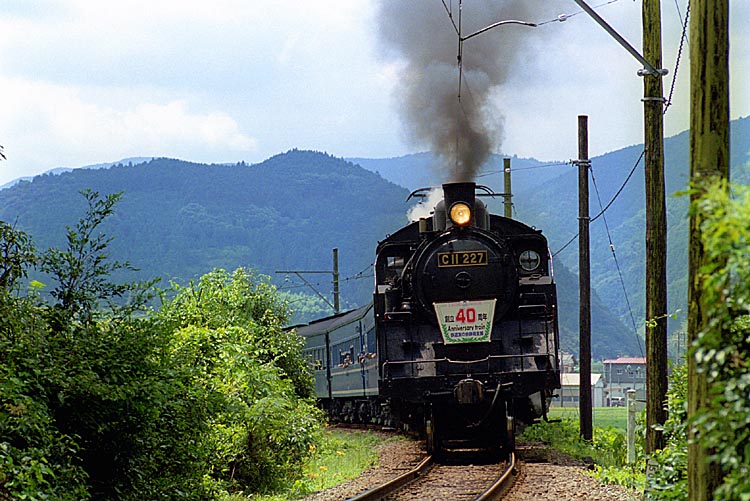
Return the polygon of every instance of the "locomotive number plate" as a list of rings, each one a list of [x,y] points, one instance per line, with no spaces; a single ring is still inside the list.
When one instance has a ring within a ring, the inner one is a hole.
[[[475,342],[490,342],[496,299],[491,300],[467,301],[444,303],[434,303],[435,312],[445,344],[453,344]]]
[[[484,250],[480,250],[476,251],[463,251],[441,252],[437,252],[438,267],[480,266],[486,266],[488,263],[488,251]]]

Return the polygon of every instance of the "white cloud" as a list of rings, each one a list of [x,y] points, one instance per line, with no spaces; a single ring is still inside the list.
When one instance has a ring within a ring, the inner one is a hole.
[[[253,154],[257,148],[256,139],[242,132],[235,118],[222,111],[195,111],[188,100],[146,102],[130,105],[125,102],[134,100],[111,94],[104,104],[90,99],[82,89],[32,81],[0,79],[0,95],[13,97],[4,101],[3,112],[0,116],[0,132],[8,159],[0,167],[0,184],[29,172],[37,173],[56,166],[77,166],[131,156],[171,156],[203,161],[240,158]]]
[[[270,2],[239,0],[132,0],[106,3],[100,0],[13,0],[0,2],[0,94],[3,100],[0,116],[0,140],[9,159],[0,163],[0,183],[61,165],[74,166],[134,156],[164,155],[198,161],[256,161],[293,147],[323,150],[339,156],[394,156],[418,148],[407,144],[390,91],[399,77],[399,62],[376,56],[374,0],[281,0]],[[498,92],[500,110],[506,115],[505,152],[547,159],[565,159],[575,154],[575,115],[589,113],[592,155],[642,141],[642,79],[634,74],[639,65],[586,15],[579,15],[563,23],[552,23],[542,28],[552,35],[539,44],[530,65],[512,69],[520,76]],[[750,1],[732,0],[730,15],[732,23],[732,118],[750,114],[748,71],[750,55],[746,26],[750,13]],[[640,3],[623,0],[602,8],[601,14],[637,48],[640,44]],[[675,103],[666,116],[665,133],[673,134],[687,128],[689,89],[689,51],[686,46],[680,68]],[[664,63],[672,72],[681,30],[674,3],[662,5]],[[571,1],[561,3],[569,13],[578,10]],[[665,80],[665,94],[671,81],[671,72]],[[686,0],[677,0],[684,15]]]

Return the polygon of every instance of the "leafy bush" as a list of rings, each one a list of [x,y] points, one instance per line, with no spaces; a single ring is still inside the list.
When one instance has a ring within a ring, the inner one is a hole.
[[[123,284],[113,283],[108,275],[131,265],[110,260],[107,249],[111,240],[96,232],[100,224],[111,212],[120,195],[103,197],[87,190],[88,211],[75,227],[68,227],[67,249],[51,249],[38,258],[28,236],[0,222],[0,385],[0,499],[112,500],[169,499],[227,499],[231,492],[268,490],[300,475],[302,463],[319,428],[319,413],[312,404],[312,378],[301,356],[301,341],[281,328],[286,312],[270,284],[241,269],[230,275],[220,270],[206,275],[197,286],[178,287],[159,315],[144,309],[154,282]],[[36,281],[25,296],[19,296],[20,281],[35,263],[54,280],[51,306],[44,303],[39,292],[45,286]]]
[[[663,428],[663,432],[666,446],[661,450],[656,451],[649,457],[646,494],[648,499],[659,500],[683,500],[687,498],[687,365],[683,364],[673,365],[669,380],[669,388],[667,394],[667,404],[668,416]]]
[[[696,435],[704,448],[714,451],[710,459],[721,467],[723,474],[723,481],[714,494],[717,499],[750,499],[750,372],[746,355],[750,350],[750,259],[746,251],[750,245],[750,186],[731,185],[731,195],[725,180],[714,184],[692,209],[700,213],[702,242],[709,264],[699,271],[705,278],[702,303],[706,309],[707,327],[698,334],[691,355],[695,357],[697,371],[704,373],[708,382],[710,401],[708,408],[695,418]]]
[[[186,287],[174,286],[175,297],[163,305],[159,317],[165,329],[172,330],[170,350],[173,365],[192,372],[192,382],[211,404],[207,411],[212,425],[202,439],[209,454],[203,459],[209,468],[203,480],[209,491],[217,493],[249,489],[255,491],[271,491],[300,475],[302,463],[319,429],[319,411],[313,406],[311,374],[301,355],[302,342],[294,333],[281,330],[286,310],[275,298],[272,286],[242,268],[231,274],[223,270],[216,270],[202,277],[198,284]]]
[[[164,294],[160,318],[171,329],[178,329],[190,326],[197,326],[215,330],[232,326],[241,327],[247,330],[236,341],[245,343],[250,357],[276,366],[293,382],[297,396],[310,397],[314,392],[312,375],[302,355],[303,342],[294,332],[281,329],[287,318],[287,306],[278,299],[268,277],[259,277],[240,267],[231,274],[224,270],[216,270],[203,276],[197,285],[191,282],[188,286],[173,285],[174,297],[169,301]]]

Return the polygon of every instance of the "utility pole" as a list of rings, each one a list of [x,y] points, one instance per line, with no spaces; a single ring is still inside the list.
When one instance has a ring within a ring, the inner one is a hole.
[[[662,73],[644,73],[644,122],[646,233],[646,389],[647,400],[646,413],[646,454],[664,448],[664,435],[657,425],[663,425],[666,419],[665,403],[668,382],[667,377],[668,360],[667,343],[667,281],[666,277],[667,255],[667,230],[665,192],[663,140],[663,119],[664,105]],[[662,67],[660,0],[643,0],[642,11],[643,33],[643,56],[656,68]]]
[[[662,78],[668,71],[661,67],[661,31],[660,0],[643,0],[643,35],[644,55],[642,56],[583,0],[573,0],[634,57],[645,67],[637,73],[644,78],[644,124],[646,204],[646,289],[647,401],[647,453],[663,447],[663,435],[653,428],[653,424],[664,424],[666,416],[663,408],[667,389],[666,292],[666,214],[664,189],[663,140],[663,99]]]
[[[697,202],[703,195],[708,184],[715,180],[729,179],[730,164],[729,159],[729,0],[692,0],[693,17],[690,24],[691,74],[690,148],[691,204]],[[688,420],[691,420],[709,405],[709,386],[706,373],[699,370],[691,347],[701,331],[707,327],[709,320],[706,316],[706,306],[703,292],[704,278],[700,271],[711,259],[705,252],[701,239],[701,221],[698,215],[691,211],[689,225],[688,302]],[[722,479],[718,463],[710,460],[711,452],[700,443],[694,426],[688,427],[688,501],[707,501],[713,499],[713,492]]]
[[[277,270],[276,274],[295,274],[320,298],[333,309],[334,313],[336,314],[340,313],[339,281],[338,258],[338,248],[333,248],[333,271],[319,270]],[[333,278],[333,304],[311,284],[308,280],[303,277],[303,274],[331,274]]]
[[[504,192],[503,196],[504,200],[504,216],[507,218],[512,218],[512,200],[511,177],[511,158],[504,158]]]
[[[338,248],[333,248],[333,291],[334,307],[334,311],[337,315],[340,311],[339,284],[339,273],[338,252]]]
[[[579,338],[580,364],[579,395],[580,425],[580,436],[585,440],[591,441],[593,437],[593,414],[591,392],[591,324],[590,301],[590,275],[589,200],[588,173],[590,165],[588,154],[588,117],[582,114],[578,119],[578,160],[574,162],[578,167],[579,189]]]

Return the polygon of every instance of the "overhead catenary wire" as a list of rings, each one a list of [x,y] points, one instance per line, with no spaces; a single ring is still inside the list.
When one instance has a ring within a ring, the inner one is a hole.
[[[374,277],[373,273],[365,274],[373,268],[373,264],[369,264],[359,272],[339,280],[340,283]],[[276,288],[278,291],[282,291],[303,288],[309,287],[309,285],[305,283],[296,283]],[[326,280],[316,282],[309,282],[309,284],[317,287],[326,285],[327,284],[332,284],[332,281]],[[288,276],[287,278],[284,280],[288,280]]]
[[[571,14],[561,14],[554,18],[536,24],[537,26],[541,26],[552,23],[557,22],[562,22],[585,12],[582,10],[580,10]],[[604,6],[615,3],[620,0],[610,0],[599,4],[592,7],[593,9],[597,9]]]
[[[672,104],[672,99],[674,92],[677,79],[677,75],[681,59],[683,48],[686,39],[690,10],[690,0],[688,0],[684,19],[682,22],[682,31],[678,51],[676,58],[675,67],[672,78],[669,95],[664,105],[663,114],[666,114],[667,110]],[[677,2],[677,0],[675,0],[675,5],[677,6],[678,14],[682,20]]]
[[[645,150],[643,150],[633,166],[630,172],[616,193],[605,207],[594,217],[589,222],[593,222],[605,213],[623,191],[643,158],[645,154]],[[552,258],[558,255],[574,241],[579,237],[578,233],[575,233],[562,247],[552,254]]]
[[[593,166],[590,166],[589,169],[601,211],[598,215],[601,215],[605,226],[610,248],[618,273],[619,278],[626,304],[632,324],[634,335],[636,338],[642,358],[644,356],[643,349],[638,332],[637,326],[625,284],[622,270],[618,261],[614,244],[612,238],[611,232],[608,225],[605,214],[606,209],[602,207],[602,203],[600,193],[596,181],[594,173]],[[608,208],[612,202],[606,207]],[[629,180],[630,176],[625,181]],[[633,169],[630,175],[632,175]]]

